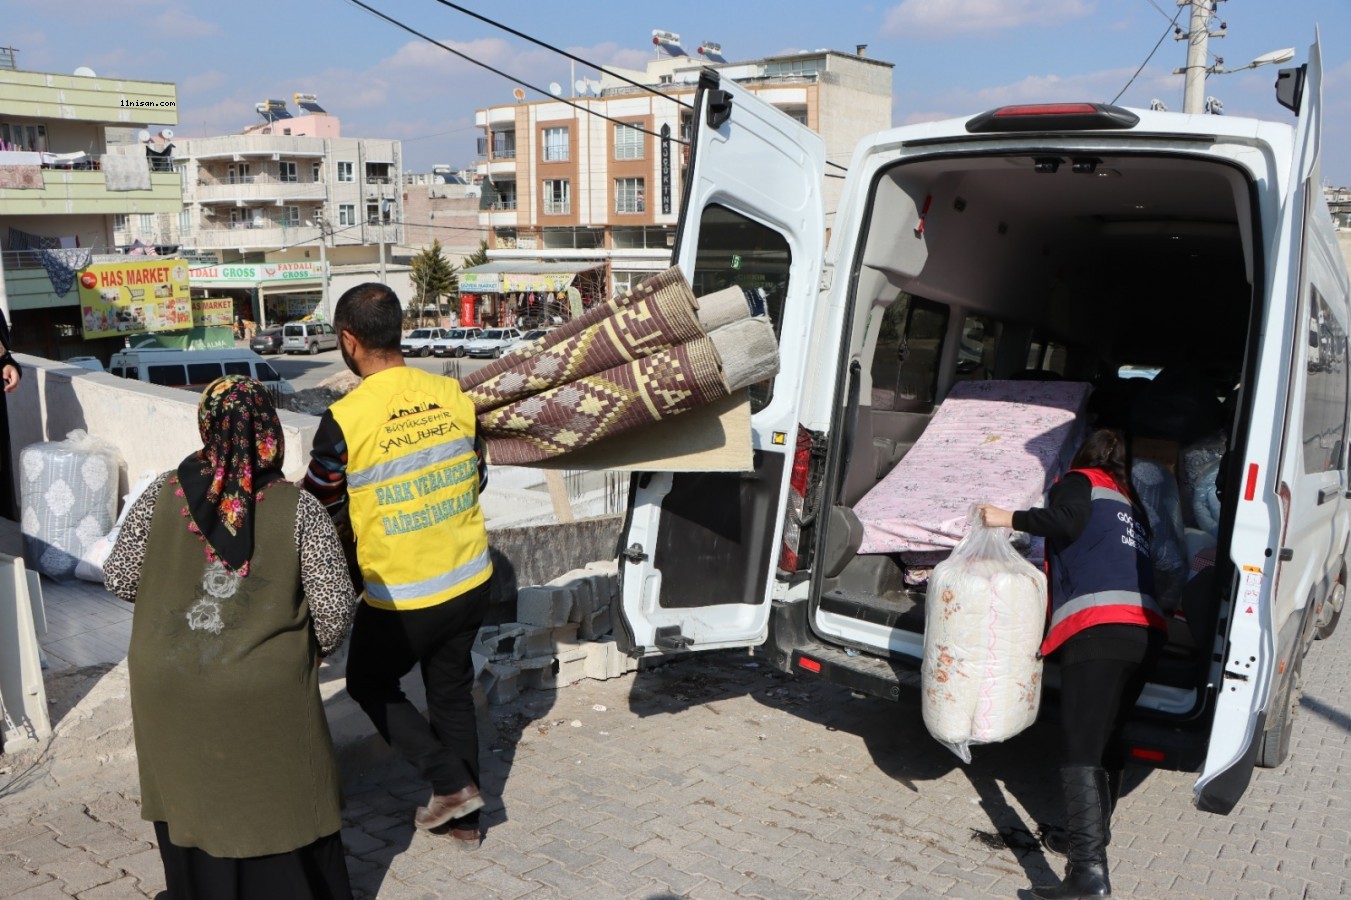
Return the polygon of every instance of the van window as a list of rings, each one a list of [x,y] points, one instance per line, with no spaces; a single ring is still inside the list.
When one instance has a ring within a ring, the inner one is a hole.
[[[1303,414],[1304,472],[1309,474],[1341,468],[1347,399],[1347,336],[1341,324],[1336,320],[1330,307],[1317,290],[1311,288],[1310,320],[1306,353],[1307,384]]]
[[[188,384],[205,385],[209,384],[222,376],[222,371],[220,362],[212,363],[192,363],[187,366]]]
[[[181,387],[188,383],[184,365],[147,365],[147,380],[152,384],[176,387]]]
[[[263,362],[255,363],[256,367],[256,376],[257,380],[265,382],[273,382],[280,381],[280,377],[269,364]]]
[[[223,365],[224,371],[226,375],[236,376],[253,377],[251,369],[250,363],[246,361],[230,362],[226,361]]]
[[[118,377],[127,377],[126,370],[121,367],[115,367],[110,369],[110,373]]]
[[[964,322],[958,354],[956,381],[975,380],[984,380],[992,377],[1002,324],[985,316],[968,315]]]
[[[692,286],[696,295],[700,296],[732,286],[763,290],[766,296],[768,313],[776,338],[780,335],[791,257],[789,245],[785,237],[777,231],[721,206],[711,205],[704,209],[701,218],[695,269]],[[757,411],[768,405],[773,395],[773,379],[749,388],[752,411]]]
[[[949,307],[903,293],[886,311],[882,318],[872,365],[873,409],[926,412],[932,409],[936,392],[939,361],[949,315]]]
[[[298,324],[289,324],[284,326],[283,331],[283,336],[302,337],[305,335],[305,326]]]

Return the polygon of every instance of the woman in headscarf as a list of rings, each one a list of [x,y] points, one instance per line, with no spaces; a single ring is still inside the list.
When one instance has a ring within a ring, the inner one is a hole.
[[[319,690],[318,663],[339,646],[350,625],[355,601],[341,546],[327,513],[315,498],[290,484],[282,477],[283,437],[275,409],[265,389],[250,379],[232,375],[213,382],[203,393],[197,419],[204,446],[150,486],[131,507],[105,568],[105,584],[116,596],[136,604],[128,661],[143,818],[153,823],[172,900],[287,898],[351,898],[340,835],[340,780]]]

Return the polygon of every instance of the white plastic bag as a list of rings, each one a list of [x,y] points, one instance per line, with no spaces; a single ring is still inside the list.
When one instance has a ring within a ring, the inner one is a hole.
[[[86,549],[108,533],[115,521],[118,479],[121,460],[114,446],[81,430],[74,430],[63,441],[31,444],[20,451],[21,525],[25,540],[25,555],[30,567],[58,581],[67,581],[74,577],[74,568]]]
[[[124,519],[131,507],[157,476],[154,471],[147,471],[131,487],[123,499],[122,508],[112,529],[92,544],[85,547],[74,569],[74,573],[77,579],[103,584],[104,580],[103,566],[115,543]]]
[[[931,735],[967,763],[971,761],[971,745],[1004,741],[1030,726],[1038,716],[1043,666],[1038,654],[1046,619],[1047,588],[1045,576],[1009,546],[1009,529],[985,527],[977,510],[971,510],[972,528],[946,559],[936,567],[928,583],[925,616],[924,655],[921,670],[923,719]]]

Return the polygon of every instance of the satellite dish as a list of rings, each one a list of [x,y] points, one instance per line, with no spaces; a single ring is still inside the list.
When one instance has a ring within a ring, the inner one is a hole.
[[[556,97],[561,96],[562,88],[558,82],[551,82],[548,87],[551,94]]]
[[[75,69],[73,73],[74,76],[85,77],[96,77],[96,73],[93,69],[86,66],[80,66]]]
[[[162,129],[159,133],[160,137],[167,141],[172,139],[174,137],[174,133],[172,129]]]
[[[137,132],[137,141],[144,143],[149,141],[151,136],[148,130],[142,129]]]
[[[592,82],[588,81],[588,88],[591,96],[598,98],[601,97],[601,86],[599,82]]]
[[[525,98],[525,93],[523,89],[516,87],[512,93],[514,98],[518,101],[523,101]]]
[[[578,79],[573,83],[574,93],[575,96],[585,96],[588,92],[588,82],[584,79]]]

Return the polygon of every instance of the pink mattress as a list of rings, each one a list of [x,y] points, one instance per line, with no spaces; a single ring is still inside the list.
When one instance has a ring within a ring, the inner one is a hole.
[[[926,430],[905,457],[853,508],[865,528],[860,554],[899,553],[907,564],[931,565],[944,557],[968,530],[967,514],[974,503],[986,502],[1014,511],[1040,504],[1049,485],[1066,470],[1083,437],[1083,421],[1091,386],[1079,382],[973,381],[957,383],[941,405]]]

